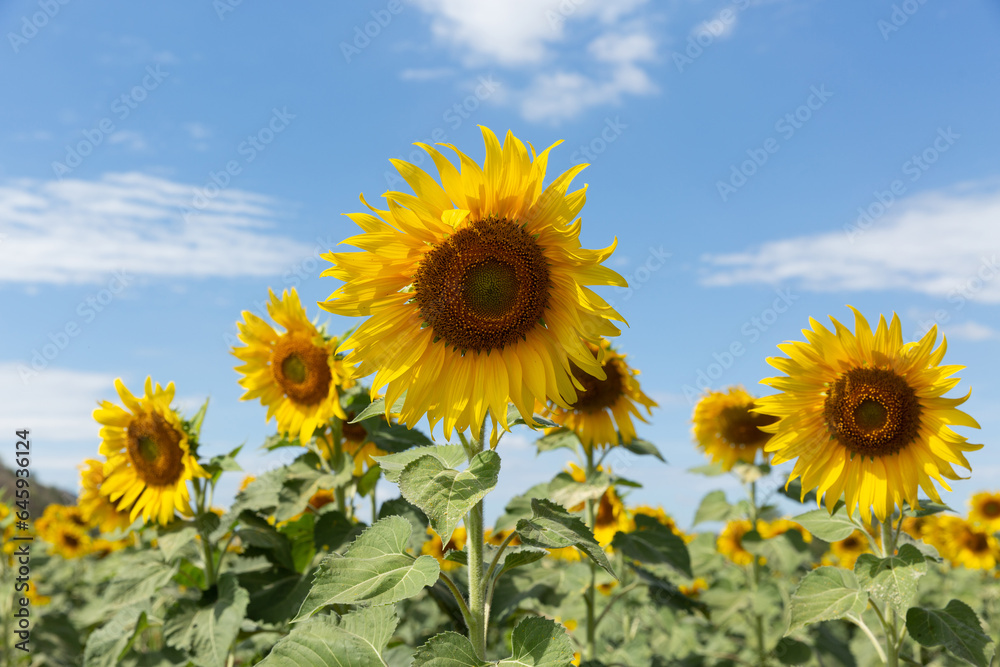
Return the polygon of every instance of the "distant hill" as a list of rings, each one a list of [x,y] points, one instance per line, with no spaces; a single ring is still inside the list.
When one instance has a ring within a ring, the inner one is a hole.
[[[68,491],[38,483],[34,478],[29,478],[30,483],[29,508],[32,520],[37,519],[49,504],[67,504],[71,505],[76,503],[76,496]],[[0,461],[0,493],[8,504],[12,504],[15,500],[14,496],[16,475]]]

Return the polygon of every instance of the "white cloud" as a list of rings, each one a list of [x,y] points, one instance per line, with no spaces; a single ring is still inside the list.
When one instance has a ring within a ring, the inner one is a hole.
[[[1000,189],[966,186],[947,191],[935,191],[896,201],[883,217],[869,222],[847,221],[841,231],[768,242],[757,248],[730,254],[710,254],[702,257],[706,264],[702,284],[719,286],[747,283],[793,283],[803,289],[823,292],[897,289],[913,291],[933,296],[1000,304],[1000,223]]]
[[[0,432],[11,434],[16,430],[27,428],[31,430],[32,440],[37,443],[94,441],[93,452],[97,451],[99,427],[91,415],[101,399],[109,400],[117,397],[114,385],[114,376],[106,374],[65,370],[50,367],[22,380],[18,370],[22,364],[0,363],[0,404],[5,405],[0,415]],[[73,468],[83,459],[68,462]]]
[[[122,130],[111,134],[108,138],[108,143],[112,145],[123,144],[129,149],[135,151],[140,151],[146,149],[147,145],[145,140],[141,133],[129,130]]]
[[[450,49],[467,69],[496,65],[508,68],[530,69],[530,81],[523,89],[506,94],[493,102],[515,104],[527,120],[557,122],[573,117],[590,107],[619,103],[624,95],[643,95],[657,90],[639,63],[655,59],[656,43],[638,20],[629,19],[627,29],[621,24],[646,0],[486,0],[472,4],[461,0],[415,0],[417,5],[431,17],[431,31],[437,41]],[[587,60],[581,68],[579,49],[569,42],[576,30],[568,28],[568,24],[590,22],[586,29],[592,34],[594,23],[599,35],[587,46]],[[546,72],[536,71],[541,64],[549,65]]]
[[[210,190],[134,172],[104,175],[100,180],[69,179],[48,181],[24,179],[0,183],[0,234],[6,235],[0,247],[0,281],[27,283],[90,283],[107,281],[113,272],[123,270],[137,276],[224,277],[278,274],[313,251],[310,247],[289,238],[264,232],[276,225],[278,202],[266,196],[237,189]]]
[[[947,338],[977,342],[989,340],[993,340],[1000,337],[1000,332],[990,326],[970,320],[965,322],[944,326],[943,333]]]
[[[436,80],[452,76],[455,71],[451,68],[444,67],[440,68],[421,68],[405,69],[400,72],[400,79],[406,81],[422,82],[427,81]]]
[[[211,136],[211,132],[204,124],[197,122],[191,122],[183,125],[183,127],[188,133],[191,138],[197,140],[205,139]]]

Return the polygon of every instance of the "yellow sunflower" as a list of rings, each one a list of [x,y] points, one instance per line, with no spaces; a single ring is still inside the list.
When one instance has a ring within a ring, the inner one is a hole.
[[[239,338],[247,346],[232,348],[231,353],[245,363],[235,369],[244,376],[238,383],[247,390],[240,400],[258,399],[267,409],[266,422],[276,416],[278,432],[307,444],[315,431],[324,426],[332,417],[347,418],[340,404],[338,387],[350,386],[349,373],[341,361],[336,358],[337,339],[325,337],[307,317],[295,290],[284,291],[280,299],[269,289],[268,311],[272,320],[286,331],[280,333],[258,316],[248,311],[243,312],[244,322],[238,322]]]
[[[693,434],[698,445],[713,462],[721,465],[723,470],[729,471],[737,462],[753,464],[759,451],[762,455],[763,461],[767,462],[768,454],[762,450],[771,436],[760,429],[777,421],[775,417],[752,412],[756,400],[740,386],[734,386],[723,392],[709,392],[696,404],[693,416]]]
[[[992,492],[981,492],[971,496],[970,505],[969,521],[979,525],[989,533],[995,533],[1000,531],[1000,493]]]
[[[636,377],[639,371],[628,366],[623,355],[611,348],[609,340],[601,338],[599,345],[586,343],[596,359],[603,355],[602,369],[606,379],[600,379],[581,370],[571,362],[571,370],[575,378],[583,388],[570,408],[566,409],[553,404],[544,413],[555,422],[575,432],[584,446],[589,448],[618,445],[619,440],[624,444],[630,443],[636,436],[633,415],[642,422],[646,421],[637,406],[644,406],[648,415],[658,404],[643,392]]]
[[[494,531],[491,529],[486,529],[484,532],[484,541],[488,544],[495,546],[500,546],[514,531],[510,529],[506,530]],[[521,544],[519,536],[515,534],[509,543],[510,546],[516,546]]]
[[[691,535],[687,534],[679,528],[673,518],[666,514],[662,507],[653,507],[645,505],[640,505],[630,509],[630,513],[634,528],[634,519],[636,515],[644,515],[654,518],[661,524],[670,529],[672,533],[683,539],[686,545],[695,539],[695,535]]]
[[[680,585],[679,589],[681,593],[688,597],[696,599],[700,597],[700,593],[708,589],[708,582],[703,578],[699,577],[694,579],[690,585]]]
[[[44,539],[52,545],[54,552],[67,559],[73,559],[86,555],[90,552],[91,542],[90,536],[78,527],[69,523],[56,523],[47,530]]]
[[[994,535],[960,517],[948,515],[939,515],[934,523],[925,530],[925,541],[934,546],[942,557],[950,561],[953,566],[960,566],[972,569],[993,570],[1000,559],[1000,544]]]
[[[945,479],[960,480],[951,465],[970,466],[963,452],[980,449],[952,431],[948,425],[978,427],[977,421],[956,408],[968,399],[943,397],[960,379],[948,377],[963,367],[940,365],[947,347],[944,340],[935,350],[936,327],[916,343],[903,344],[899,318],[894,314],[890,325],[881,317],[875,334],[859,311],[854,308],[855,333],[834,319],[835,334],[811,318],[812,329],[802,330],[809,342],[792,342],[777,346],[790,357],[771,357],[767,362],[788,375],[761,380],[782,393],[757,400],[758,411],[781,419],[763,428],[774,435],[764,448],[773,454],[775,464],[797,459],[788,481],[801,477],[802,494],[816,488],[818,501],[824,495],[830,512],[843,494],[849,513],[859,509],[866,524],[871,521],[872,507],[879,522],[891,515],[895,506],[918,506],[918,486],[933,500],[941,502],[934,480],[950,491]]]
[[[870,553],[869,543],[864,533],[859,530],[855,530],[848,537],[830,544],[830,549],[832,553],[837,559],[838,564],[842,567],[853,570],[855,564],[858,557],[865,553]]]
[[[502,146],[490,130],[482,128],[487,152],[483,168],[451,145],[461,161],[461,172],[434,147],[418,143],[434,160],[443,184],[410,163],[392,161],[415,193],[387,192],[388,209],[348,215],[365,232],[343,242],[363,250],[359,253],[329,253],[323,256],[334,265],[322,274],[345,281],[321,307],[339,315],[368,317],[338,349],[351,351],[345,361],[358,364],[358,377],[376,373],[371,390],[372,396],[384,393],[387,406],[405,396],[399,420],[410,428],[426,414],[432,428],[442,419],[446,436],[483,424],[488,413],[507,429],[507,406],[512,402],[529,421],[536,400],[569,409],[584,388],[571,370],[571,362],[584,373],[605,380],[601,363],[584,343],[620,333],[611,321],[624,319],[587,285],[627,285],[623,278],[603,264],[616,245],[597,251],[581,248],[579,213],[585,201],[585,188],[566,194],[570,182],[586,165],[573,167],[543,189],[549,148],[537,155],[509,132]]]
[[[727,522],[717,539],[717,551],[737,565],[750,565],[753,561],[753,555],[742,546],[742,538],[753,529],[753,525],[748,519],[740,519]]]
[[[918,517],[912,516],[904,517],[901,527],[901,530],[915,539],[923,539],[926,532],[935,523],[935,515]]]
[[[382,450],[370,439],[366,430],[360,423],[354,424],[349,422],[355,417],[354,413],[348,413],[347,417],[342,425],[342,450],[354,458],[354,476],[358,477],[362,476],[366,469],[370,469],[376,463],[373,457],[385,455],[389,453]],[[332,459],[333,445],[333,434],[327,431],[321,441],[327,457]]]
[[[462,566],[459,563],[445,559],[444,557],[450,550],[463,550],[466,540],[466,529],[459,525],[455,530],[451,538],[446,545],[442,545],[441,539],[431,528],[427,527],[427,532],[430,538],[422,545],[421,554],[431,555],[438,561],[442,570],[447,571],[452,571]]]
[[[83,518],[89,526],[97,527],[99,531],[106,533],[127,529],[131,524],[128,511],[119,511],[115,504],[111,502],[107,495],[101,495],[100,488],[104,481],[104,464],[94,459],[87,459],[81,467],[81,489],[78,499],[78,504]]]
[[[812,535],[799,524],[787,518],[781,518],[772,521],[758,520],[756,525],[757,531],[763,539],[770,539],[781,535],[789,531],[795,531],[799,533],[806,544],[812,542]]]
[[[141,515],[146,522],[153,520],[165,525],[173,518],[176,510],[187,516],[191,514],[188,480],[208,476],[191,450],[179,415],[170,406],[176,389],[171,382],[164,389],[147,377],[144,397],[136,398],[125,386],[120,378],[114,382],[125,409],[104,400],[93,416],[102,425],[100,453],[107,458],[104,468],[105,479],[100,486],[100,493],[108,497],[123,512],[130,508],[129,517],[131,522]]]

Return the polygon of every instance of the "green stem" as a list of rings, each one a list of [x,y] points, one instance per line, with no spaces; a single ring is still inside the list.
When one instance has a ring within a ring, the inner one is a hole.
[[[764,628],[762,615],[755,611],[753,615],[754,623],[754,631],[758,657],[758,664],[762,667],[767,664],[767,652],[765,646]],[[756,525],[759,515],[759,509],[757,505],[756,481],[750,481],[748,488],[748,495],[750,510],[750,521],[752,525],[751,529],[756,531]],[[752,564],[752,592],[756,598],[759,589],[760,577],[760,565],[759,558],[754,553]]]
[[[479,658],[485,660],[488,623],[486,600],[486,582],[484,576],[484,532],[483,501],[479,500],[470,510],[465,520],[467,532],[468,546],[469,592],[469,625],[470,639]],[[474,456],[483,450],[486,427],[485,418],[477,438],[466,448],[470,463]]]
[[[460,591],[452,580],[444,571],[439,571],[439,579],[446,584],[459,606],[464,619],[467,625],[471,628],[470,610],[463,597]]]
[[[333,463],[338,466],[342,465],[343,451],[342,445],[343,427],[343,421],[338,417],[334,416],[332,420],[331,431],[331,435],[333,443]],[[345,492],[343,486],[338,484],[335,489],[335,497],[337,509],[342,513],[349,516],[346,500]],[[340,472],[339,466],[336,472]]]
[[[884,622],[887,641],[886,662],[887,667],[898,667],[899,661],[899,650],[901,642],[895,610],[887,603],[885,611],[885,618]],[[898,531],[893,525],[892,517],[888,516],[882,523],[881,528],[883,557],[891,557],[895,552]],[[903,516],[902,509],[899,521],[901,526]]]
[[[205,487],[208,483],[206,479],[195,480],[194,484],[196,503],[196,517],[204,555],[205,565],[206,589],[209,588],[216,583],[216,576],[215,563],[212,546],[210,542],[208,534],[201,529],[202,522],[201,519],[206,512],[205,503],[206,498]]]
[[[586,639],[587,657],[590,661],[596,659],[596,635],[597,619],[595,619],[596,603],[596,565],[592,559],[588,559],[590,570],[590,578],[587,592],[585,596],[587,615]],[[593,448],[585,446],[586,454],[585,480],[589,482],[596,473]],[[594,499],[587,499],[586,504],[586,519],[588,527],[593,531],[595,524],[595,503]]]
[[[880,643],[873,632],[860,616],[851,619],[866,635],[876,650],[880,659],[883,663],[888,662],[884,651]]]

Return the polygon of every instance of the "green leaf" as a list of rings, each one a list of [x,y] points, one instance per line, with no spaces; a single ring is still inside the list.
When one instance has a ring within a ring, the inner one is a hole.
[[[164,626],[164,636],[169,646],[190,652],[191,660],[199,667],[224,667],[232,645],[238,635],[249,601],[249,593],[239,586],[234,575],[225,572],[218,582],[218,597],[213,604],[204,607],[190,600],[183,601],[173,608],[173,613],[169,614]]]
[[[413,657],[412,667],[486,667],[490,664],[479,659],[471,642],[468,638],[454,632],[445,632],[430,638],[424,645],[417,649]]]
[[[710,463],[708,464],[687,469],[687,472],[698,474],[709,477],[713,477],[723,475],[727,472],[720,463]]]
[[[944,504],[935,502],[925,499],[919,499],[918,502],[919,507],[915,510],[915,517],[923,517],[943,512],[955,512],[950,507]]]
[[[600,498],[612,483],[611,475],[603,471],[595,471],[592,479],[582,482],[578,482],[568,472],[561,472],[549,483],[549,492],[547,497],[556,503],[568,507],[573,507],[588,500],[595,500]]]
[[[147,551],[130,559],[128,568],[123,568],[121,572],[111,580],[103,595],[104,600],[109,607],[117,609],[138,602],[144,602],[152,597],[172,579],[178,569],[178,563],[167,563],[160,559],[159,551]]]
[[[560,425],[548,419],[533,414],[531,418],[535,425],[528,424],[527,420],[523,417],[519,411],[513,404],[509,404],[507,416],[509,426],[512,427],[518,425],[526,425],[533,429],[544,428],[558,428]]]
[[[315,520],[314,545],[317,551],[324,549],[334,551],[338,549],[349,540],[357,536],[360,532],[360,527],[349,520],[341,511],[332,510],[321,513]]]
[[[262,571],[254,571],[240,574],[240,582],[250,593],[250,600],[247,610],[248,618],[266,623],[284,624],[297,614],[310,589],[316,568],[300,574],[281,568],[273,567]]]
[[[462,444],[450,444],[449,445],[418,447],[401,452],[384,456],[372,457],[380,466],[386,479],[391,482],[398,483],[400,475],[405,467],[410,463],[424,456],[430,455],[436,458],[444,467],[453,468],[459,465],[468,458]]]
[[[675,608],[690,613],[697,611],[709,619],[710,613],[709,607],[705,603],[686,596],[677,586],[667,579],[656,574],[633,563],[633,569],[641,581],[647,585],[648,589],[647,593],[650,599],[655,605]]]
[[[209,397],[205,401],[192,419],[188,423],[191,431],[196,438],[200,436],[200,432],[207,410],[209,403]]]
[[[412,525],[412,532],[407,546],[414,553],[420,553],[427,536],[426,531],[429,524],[427,518],[420,509],[414,506],[403,498],[399,497],[382,503],[379,509],[378,520],[389,516],[399,516],[404,518]]]
[[[404,425],[398,424],[388,425],[382,420],[371,420],[376,423],[364,423],[365,428],[370,429],[369,438],[382,450],[391,453],[398,453],[414,447],[434,446],[433,442],[425,434],[418,430],[408,428]]]
[[[782,664],[791,665],[797,665],[807,663],[812,656],[812,651],[808,645],[803,642],[788,637],[784,637],[778,641],[774,650],[774,654]]]
[[[572,644],[564,628],[553,620],[535,616],[523,618],[514,629],[512,635],[512,657],[497,662],[497,667],[569,667],[574,657]]]
[[[633,438],[629,443],[622,443],[622,446],[633,454],[642,455],[649,455],[654,456],[661,461],[666,463],[664,458],[656,446],[652,443],[646,440],[637,438]]]
[[[855,575],[850,571],[840,568],[825,566],[814,570],[805,576],[791,598],[791,620],[787,634],[810,623],[841,618],[850,614],[860,615],[868,605],[868,594],[860,589]]]
[[[565,448],[575,452],[579,450],[580,444],[579,438],[572,430],[565,428],[561,428],[536,440],[537,453],[540,453],[561,448]]]
[[[385,415],[386,411],[384,398],[379,397],[374,400],[360,413],[349,423],[353,424],[365,421],[370,418]],[[399,414],[403,407],[405,401],[406,391],[397,400],[390,411],[390,414]]]
[[[375,607],[356,610],[338,619],[332,615],[316,616],[294,627],[291,632],[274,646],[267,658],[257,664],[261,667],[386,667],[381,656],[398,623],[393,607]]]
[[[578,518],[568,513],[563,507],[544,499],[531,499],[532,518],[522,519],[517,522],[516,530],[523,544],[547,549],[573,546],[577,547],[608,572],[617,579],[604,551],[595,539],[590,529]]]
[[[549,482],[533,486],[522,494],[513,497],[505,507],[505,512],[496,521],[493,529],[497,532],[514,528],[518,520],[530,517],[532,513],[531,504],[533,498],[549,498]]]
[[[994,641],[982,631],[981,623],[974,611],[966,604],[958,600],[951,600],[944,609],[910,608],[906,615],[906,627],[912,638],[922,646],[929,648],[943,646],[955,656],[973,665],[980,667],[987,667],[990,662],[985,650],[987,644]]]
[[[274,563],[296,572],[291,543],[288,537],[280,532],[264,518],[250,511],[244,511],[240,516],[240,526],[235,533],[244,545],[248,546],[248,554],[253,555],[263,553]]]
[[[501,558],[499,567],[501,567],[495,576],[498,578],[507,572],[515,568],[530,564],[542,559],[549,553],[545,550],[519,546],[512,547],[508,546]]]
[[[869,595],[876,600],[890,604],[900,615],[916,602],[919,578],[927,573],[927,565],[925,557],[917,548],[909,544],[903,544],[896,555],[881,559],[871,554],[861,554],[855,563],[854,572],[860,586],[868,591]]]
[[[227,454],[217,455],[211,458],[207,463],[203,465],[204,469],[211,475],[213,480],[217,480],[223,471],[228,471],[235,472],[243,470],[236,460],[236,457],[242,449],[242,444]]]
[[[693,577],[689,554],[683,539],[676,535],[668,528],[652,517],[637,514],[635,518],[636,530],[629,533],[618,532],[613,538],[612,546],[630,559],[646,564],[667,564],[689,577]]]
[[[477,453],[471,460],[468,468],[461,472],[444,466],[437,457],[426,455],[409,463],[400,474],[398,484],[403,497],[423,511],[429,519],[431,526],[445,544],[449,541],[455,528],[469,510],[496,486],[500,468],[500,457],[496,452],[488,450]]]
[[[357,494],[363,497],[369,495],[376,486],[378,481],[381,477],[381,467],[375,462],[357,481]]]
[[[729,519],[732,515],[733,511],[732,507],[726,499],[725,492],[721,490],[717,490],[709,493],[703,498],[695,514],[693,525],[703,522],[710,521],[724,521]]]
[[[146,612],[142,610],[140,605],[133,605],[120,610],[108,621],[93,631],[88,638],[84,653],[84,667],[117,667],[123,657],[128,651],[137,635],[148,626]]]
[[[331,554],[322,561],[310,591],[295,620],[300,620],[314,614],[327,605],[341,603],[368,603],[374,605],[386,605],[414,596],[426,586],[433,585],[439,576],[440,568],[433,556],[425,555],[415,558],[405,552],[412,529],[409,521],[402,517],[392,516],[380,520],[367,529],[348,547],[343,556]]]
[[[786,497],[801,504],[814,504],[816,500],[816,495],[814,491],[810,490],[803,497],[802,490],[801,479],[796,479],[778,487],[779,492]]]
[[[181,550],[194,544],[194,539],[198,532],[193,522],[179,521],[171,525],[167,531],[161,530],[157,535],[157,545],[163,555],[165,561],[171,561]]]
[[[814,536],[827,542],[834,542],[844,539],[853,533],[858,527],[851,520],[842,501],[838,501],[833,514],[822,508],[793,517],[793,521],[797,522]]]

